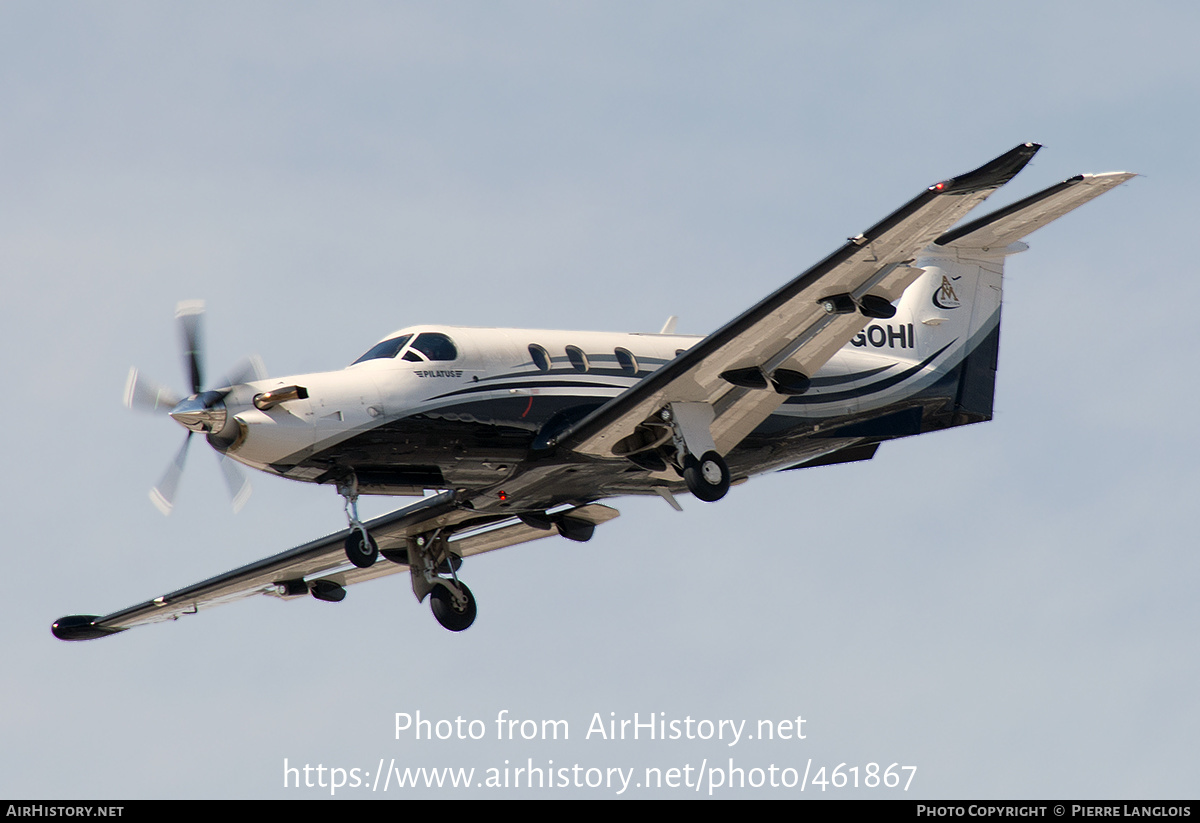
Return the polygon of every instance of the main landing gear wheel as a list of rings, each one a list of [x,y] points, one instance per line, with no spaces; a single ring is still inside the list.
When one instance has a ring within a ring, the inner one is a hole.
[[[721,456],[714,451],[708,451],[698,459],[689,454],[685,460],[683,476],[690,492],[697,498],[706,502],[714,502],[723,498],[729,489],[730,477],[728,468]]]
[[[347,557],[351,563],[360,568],[367,568],[375,564],[379,551],[376,541],[368,534],[364,535],[362,530],[354,529],[345,542],[345,550]]]
[[[477,605],[472,593],[465,584],[456,583],[466,600],[462,603],[457,603],[453,593],[446,585],[436,585],[430,593],[431,610],[434,616],[441,625],[448,630],[456,632],[462,631],[471,626],[477,616]]]

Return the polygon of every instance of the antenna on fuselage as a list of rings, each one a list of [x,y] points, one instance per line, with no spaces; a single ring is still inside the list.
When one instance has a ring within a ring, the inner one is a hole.
[[[660,334],[673,334],[675,333],[678,316],[672,315],[668,317],[659,333]]]

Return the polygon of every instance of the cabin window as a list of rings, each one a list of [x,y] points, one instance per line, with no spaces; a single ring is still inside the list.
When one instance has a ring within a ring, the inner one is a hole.
[[[629,375],[636,375],[639,369],[635,356],[627,349],[618,347],[614,352],[619,365],[622,371]]]
[[[589,368],[589,363],[586,355],[582,350],[575,346],[566,346],[566,352],[569,360],[573,368],[579,372],[587,372]]]
[[[529,344],[528,349],[529,353],[534,363],[538,369],[545,372],[551,370],[551,359],[549,354],[546,349],[537,344]]]
[[[374,359],[392,358],[400,351],[411,338],[412,334],[406,334],[380,342],[374,346],[363,355],[354,361],[351,365]]]
[[[430,361],[452,361],[458,358],[457,348],[450,338],[445,334],[434,332],[426,332],[418,335],[410,348],[421,353]]]

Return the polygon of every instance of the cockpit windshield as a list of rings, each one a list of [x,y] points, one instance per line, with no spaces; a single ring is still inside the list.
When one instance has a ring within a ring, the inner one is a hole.
[[[412,334],[407,334],[385,340],[375,345],[363,355],[354,361],[351,365],[373,359],[388,358],[395,357],[411,338]]]
[[[441,332],[422,332],[413,340],[413,334],[406,334],[385,340],[377,344],[356,360],[351,365],[374,359],[391,359],[403,352],[402,360],[414,362],[439,361],[452,361],[458,359],[458,350],[451,338]]]
[[[452,361],[458,358],[457,348],[450,338],[444,334],[437,332],[426,332],[420,334],[413,344],[412,348],[420,352],[430,361]]]

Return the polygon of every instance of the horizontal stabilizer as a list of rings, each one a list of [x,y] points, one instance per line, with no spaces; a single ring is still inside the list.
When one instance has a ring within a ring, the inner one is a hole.
[[[955,245],[961,248],[984,249],[1003,248],[1062,216],[1112,188],[1137,175],[1125,171],[1090,175],[1078,175],[960,227],[952,229],[939,237],[934,243],[941,246]]]

